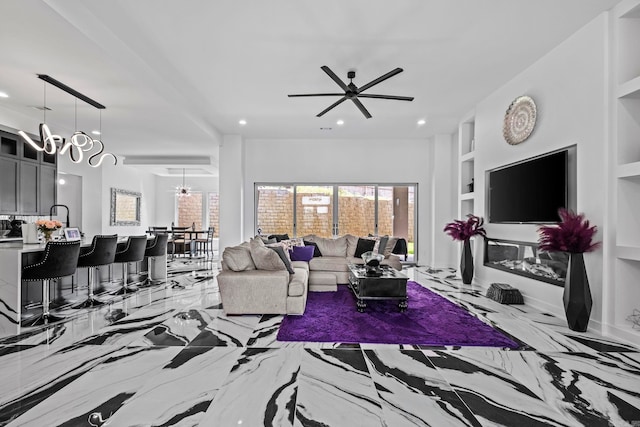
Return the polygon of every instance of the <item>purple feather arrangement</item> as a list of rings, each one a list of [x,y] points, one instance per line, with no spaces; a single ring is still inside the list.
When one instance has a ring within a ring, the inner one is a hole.
[[[477,235],[486,236],[486,232],[483,227],[484,220],[480,217],[470,214],[469,214],[466,221],[459,220],[455,220],[445,226],[444,231],[448,234],[455,240],[465,241],[472,237]]]
[[[600,242],[593,243],[592,240],[597,231],[597,226],[590,226],[589,221],[584,218],[584,214],[577,214],[567,209],[561,208],[558,213],[562,221],[556,225],[546,226],[539,227],[539,247],[543,250],[555,252],[583,253],[592,251],[600,246]]]

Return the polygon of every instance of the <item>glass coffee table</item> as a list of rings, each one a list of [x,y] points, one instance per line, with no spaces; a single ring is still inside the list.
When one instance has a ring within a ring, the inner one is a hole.
[[[407,295],[406,286],[408,277],[399,271],[387,266],[381,267],[381,275],[377,276],[367,275],[364,265],[349,264],[349,286],[357,299],[357,308],[358,312],[364,312],[367,305],[365,300],[398,300],[399,311],[404,312],[407,308]]]

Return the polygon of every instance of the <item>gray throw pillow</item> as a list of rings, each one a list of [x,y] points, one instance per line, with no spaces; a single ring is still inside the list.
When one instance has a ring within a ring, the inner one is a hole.
[[[238,272],[257,269],[252,258],[249,244],[245,242],[241,245],[225,248],[223,255],[223,261],[230,270]]]
[[[279,270],[287,270],[286,266],[277,253],[273,250],[265,246],[260,238],[255,238],[250,241],[250,247],[251,257],[255,265],[258,270],[268,270],[272,271]]]
[[[287,270],[290,274],[295,274],[295,271],[294,271],[289,258],[285,253],[284,248],[280,245],[276,245],[272,246],[268,246],[266,247],[276,252],[285,266]]]

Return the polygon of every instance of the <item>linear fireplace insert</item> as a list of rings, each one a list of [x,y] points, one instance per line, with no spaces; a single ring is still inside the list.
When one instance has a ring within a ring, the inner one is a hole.
[[[538,280],[563,287],[566,276],[569,254],[564,252],[551,252],[540,250],[537,243],[488,238],[485,238],[484,265],[489,267]]]

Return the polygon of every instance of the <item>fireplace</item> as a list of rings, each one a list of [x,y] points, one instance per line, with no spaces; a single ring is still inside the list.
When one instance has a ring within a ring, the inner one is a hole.
[[[551,252],[540,250],[537,243],[488,238],[485,238],[484,265],[488,267],[508,272],[563,287],[565,280],[567,269],[569,254],[564,252]]]

